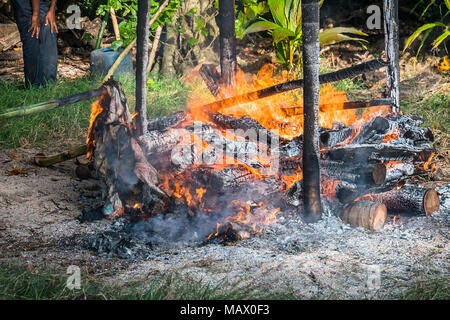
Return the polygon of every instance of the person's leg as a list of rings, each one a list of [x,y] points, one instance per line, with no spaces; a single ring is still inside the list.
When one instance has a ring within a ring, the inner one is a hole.
[[[52,83],[56,81],[57,71],[57,61],[58,57],[57,52],[57,35],[55,31],[51,32],[51,28],[49,23],[46,27],[45,24],[45,19],[46,15],[49,10],[49,1],[41,0],[40,5],[40,12],[41,26],[39,40],[39,68],[37,78],[39,84],[46,85],[46,83]]]
[[[12,0],[13,9],[15,18],[20,34],[22,45],[24,64],[25,83],[27,87],[31,84],[36,84],[38,77],[38,73],[40,63],[39,58],[40,47],[39,40],[32,36],[31,38],[32,32],[28,32],[31,25],[32,15],[32,8],[30,0]]]

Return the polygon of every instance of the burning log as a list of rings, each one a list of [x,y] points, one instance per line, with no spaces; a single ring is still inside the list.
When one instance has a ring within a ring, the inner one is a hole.
[[[190,114],[189,114],[184,111],[180,111],[166,117],[156,118],[148,120],[148,131],[163,131],[170,127],[171,128],[178,128],[179,124],[183,123],[184,121],[188,121]]]
[[[371,194],[370,196],[373,200],[384,204],[389,211],[396,213],[397,211],[406,212],[411,212],[427,216],[438,210],[440,205],[438,193],[433,189],[431,189],[413,185],[405,185],[401,188],[392,190],[378,194]]]
[[[385,205],[381,203],[374,202],[368,201],[360,201],[353,203],[346,206],[343,211],[341,217],[344,223],[347,223],[354,227],[363,227],[370,230],[375,231],[380,231],[383,227],[385,223],[387,215],[387,209]]]
[[[367,143],[374,144],[381,143],[386,134],[390,130],[390,125],[389,120],[383,117],[378,116],[371,120],[371,121],[364,125],[359,134],[351,143],[358,144],[362,144]]]
[[[320,138],[321,146],[324,147],[332,147],[338,144],[342,143],[346,140],[352,135],[353,131],[353,127],[349,126],[338,130],[327,130],[323,132],[320,134]]]
[[[253,130],[257,135],[248,134],[245,136],[255,141],[267,144],[272,144],[272,142],[278,143],[280,141],[280,137],[267,129],[257,121],[247,116],[245,116],[238,118],[221,114],[222,113],[215,113],[211,118],[211,120],[222,128],[229,129],[235,129],[237,134],[241,129],[243,134],[248,133],[248,130]]]
[[[356,165],[349,165],[343,162],[327,161],[321,161],[321,167],[324,173],[329,177],[333,179],[339,180],[343,180],[351,183],[368,186],[373,185],[380,185],[384,183],[386,179],[386,165],[382,163],[372,163]]]
[[[206,111],[211,110],[216,110],[223,106],[230,106],[254,101],[274,95],[285,92],[302,88],[304,87],[304,79],[300,79],[279,84],[259,90],[228,98],[213,102],[205,105],[200,108]],[[319,75],[319,80],[320,84],[334,82],[350,78],[385,67],[387,63],[380,59],[376,59],[367,62],[326,74]]]
[[[411,162],[415,162],[429,158],[433,151],[430,146],[416,147],[404,144],[402,145],[393,145],[383,143],[379,144],[351,144],[326,150],[323,156],[326,159],[337,161],[344,161],[348,163],[366,163],[372,161],[388,161]]]
[[[111,80],[102,85],[105,91],[99,101],[93,104],[91,116],[91,123],[87,139],[88,157],[94,156],[94,167],[102,178],[104,193],[106,204],[103,209],[106,216],[113,218],[122,215],[128,206],[133,206],[136,202],[143,203],[149,214],[163,211],[168,199],[167,194],[156,186],[158,179],[157,172],[145,157],[143,151],[136,138],[136,130],[127,106],[125,97],[118,82]]]

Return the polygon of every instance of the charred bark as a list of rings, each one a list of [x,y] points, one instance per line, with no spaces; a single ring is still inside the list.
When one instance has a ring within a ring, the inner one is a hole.
[[[319,96],[320,92],[319,71],[319,2],[316,0],[303,0],[301,5],[302,9],[303,68],[304,88],[303,94],[304,116],[303,168],[303,197],[304,211],[307,221],[315,222],[321,218],[320,170],[319,157],[319,135],[318,120]]]
[[[249,130],[253,130],[256,135],[252,134],[248,135],[248,137],[256,142],[262,143],[270,145],[274,142],[276,143],[280,142],[281,138],[267,129],[257,121],[247,116],[245,116],[238,118],[221,114],[216,112],[211,118],[211,120],[222,128],[229,129],[238,130],[242,130],[243,134],[248,133]],[[236,131],[238,133],[240,132]]]
[[[326,151],[323,156],[325,159],[337,161],[345,161],[349,163],[367,163],[371,161],[386,161],[413,162],[421,161],[419,159],[428,159],[433,151],[429,146],[420,148],[407,145],[396,145],[380,144],[376,145],[372,144],[352,144],[334,148]]]
[[[399,90],[400,86],[399,51],[399,29],[398,6],[398,0],[383,0],[384,20],[385,42],[385,50],[387,59],[389,64],[386,70],[387,74],[387,86],[388,96],[394,100],[394,105],[392,110],[395,114],[400,111],[400,94]]]
[[[322,172],[329,177],[336,180],[341,180],[360,185],[367,186],[376,185],[380,185],[384,183],[386,178],[386,167],[384,164],[380,163],[355,164],[343,162],[326,161],[322,161],[321,164]]]
[[[146,103],[147,97],[147,72],[146,72],[148,61],[149,31],[150,8],[151,0],[139,0],[138,3],[137,19],[136,50],[136,107],[135,109],[138,114],[136,120],[136,129],[138,137],[139,137],[145,134],[147,130],[147,107]]]
[[[433,189],[431,189],[413,185],[404,185],[401,189],[393,190],[378,194],[372,194],[371,196],[373,200],[385,204],[389,211],[396,213],[399,211],[404,212],[408,212],[427,216],[438,210],[440,205],[438,193]]]
[[[226,86],[234,86],[234,77],[237,69],[236,50],[235,21],[235,0],[219,0],[219,13],[216,19],[217,25],[219,26],[220,56],[221,78],[222,84]]]
[[[221,76],[217,70],[217,69],[216,65],[212,64],[203,64],[200,69],[199,71],[202,78],[209,90],[213,96],[217,96],[219,92],[221,80]]]

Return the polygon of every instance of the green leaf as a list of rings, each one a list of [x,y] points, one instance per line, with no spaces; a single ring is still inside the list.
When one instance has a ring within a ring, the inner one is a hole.
[[[330,34],[324,35],[320,34],[319,37],[319,41],[321,46],[324,46],[334,44],[345,41],[356,41],[369,42],[365,39],[354,37],[353,37],[337,33],[339,34]]]
[[[259,21],[254,23],[247,28],[244,33],[247,34],[264,31],[271,30],[279,27],[278,25],[272,22],[264,20],[265,21]]]
[[[291,31],[288,29],[279,27],[275,29],[274,29],[272,33],[272,35],[274,43],[280,42],[281,41],[287,38],[291,37],[295,37],[295,34]]]
[[[450,12],[450,0],[444,0],[445,4],[447,7]]]
[[[285,5],[285,0],[268,0],[268,3],[270,11],[274,19],[275,23],[282,27],[288,27],[288,24],[284,13]]]
[[[435,48],[439,46],[446,38],[450,36],[450,30],[446,30],[446,31],[439,36],[439,37],[434,40],[433,44],[434,44],[433,48]]]
[[[335,27],[337,28],[332,28],[322,31],[319,35],[319,41],[322,46],[329,45],[345,41],[359,41],[368,42],[367,40],[362,38],[357,37],[353,37],[343,34],[345,33],[359,35],[368,35],[363,32],[354,28],[342,27]]]
[[[444,24],[439,22],[435,22],[433,23],[429,23],[422,26],[417,29],[407,40],[404,47],[403,51],[405,51],[410,45],[423,31],[439,26],[446,28],[448,27]]]
[[[123,45],[123,40],[115,40],[111,45],[110,49],[114,50],[115,51],[122,47]]]

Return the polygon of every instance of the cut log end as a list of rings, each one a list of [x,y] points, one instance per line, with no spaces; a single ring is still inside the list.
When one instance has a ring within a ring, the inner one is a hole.
[[[439,210],[440,205],[439,196],[437,192],[433,189],[429,189],[425,194],[424,199],[424,209],[426,216],[428,216],[433,213]]]
[[[347,223],[354,227],[363,227],[370,230],[375,231],[380,231],[383,227],[385,223],[387,216],[387,209],[385,204],[368,201],[359,201],[349,205],[344,208],[342,216],[342,220]]]

